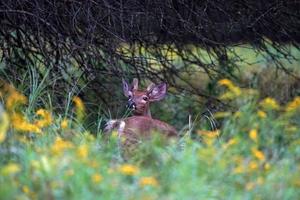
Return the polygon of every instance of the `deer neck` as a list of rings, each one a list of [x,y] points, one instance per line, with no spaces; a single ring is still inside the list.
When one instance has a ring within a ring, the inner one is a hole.
[[[143,116],[147,116],[151,118],[151,114],[149,104],[148,104],[143,114]]]
[[[152,118],[151,113],[149,107],[146,112],[145,114],[144,112],[144,116],[148,116],[148,117]]]

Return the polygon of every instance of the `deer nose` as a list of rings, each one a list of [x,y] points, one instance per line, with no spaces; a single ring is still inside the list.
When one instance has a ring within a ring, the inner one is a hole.
[[[128,108],[133,109],[137,108],[136,107],[136,106],[135,102],[134,102],[130,100],[129,100],[127,104]]]

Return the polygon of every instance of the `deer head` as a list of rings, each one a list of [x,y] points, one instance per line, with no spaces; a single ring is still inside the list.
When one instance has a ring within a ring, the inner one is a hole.
[[[123,91],[125,96],[128,97],[128,107],[133,110],[133,115],[136,116],[146,116],[151,117],[151,115],[149,107],[151,102],[159,101],[163,99],[166,95],[167,91],[167,87],[166,83],[162,83],[157,85],[153,84],[153,83],[149,85],[145,91],[142,91],[138,90],[138,79],[134,78],[133,82],[130,86],[125,80],[122,80],[123,86]]]

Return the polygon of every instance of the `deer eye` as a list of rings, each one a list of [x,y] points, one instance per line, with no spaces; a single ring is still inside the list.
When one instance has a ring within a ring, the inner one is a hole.
[[[144,101],[148,101],[148,97],[146,96],[144,96],[143,99]]]
[[[128,95],[128,99],[131,99],[132,97],[132,95]]]

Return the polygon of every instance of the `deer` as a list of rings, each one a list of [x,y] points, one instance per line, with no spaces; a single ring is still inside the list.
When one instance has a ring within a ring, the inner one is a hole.
[[[124,144],[125,146],[130,144],[137,143],[146,138],[151,138],[152,133],[158,133],[163,135],[167,137],[177,137],[177,132],[175,128],[167,123],[157,119],[153,119],[151,115],[150,108],[150,103],[162,100],[166,96],[167,90],[167,84],[163,82],[157,85],[152,83],[148,86],[146,90],[138,90],[138,79],[134,78],[131,85],[127,83],[124,79],[122,79],[123,91],[124,95],[128,98],[127,107],[132,110],[133,116],[122,119],[110,120],[107,124],[104,130],[105,133],[110,132],[117,127],[117,132],[119,137],[123,137],[125,139]]]

